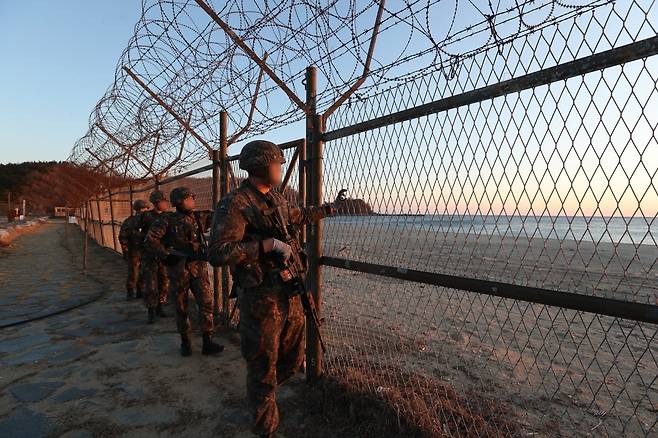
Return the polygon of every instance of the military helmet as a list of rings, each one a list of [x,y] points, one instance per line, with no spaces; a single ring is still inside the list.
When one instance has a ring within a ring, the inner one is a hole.
[[[148,208],[148,206],[146,202],[142,200],[135,200],[133,203],[133,209],[136,211]]]
[[[154,205],[161,201],[166,201],[167,199],[165,195],[162,191],[156,190],[151,193],[149,197],[149,201]]]
[[[274,143],[263,140],[257,140],[247,143],[242,149],[239,160],[239,168],[248,171],[268,167],[271,163],[276,162],[283,164],[285,161],[282,150]]]
[[[187,187],[177,187],[172,190],[170,194],[170,199],[171,203],[175,206],[179,206],[182,204],[183,200],[189,197],[195,197],[194,193]]]

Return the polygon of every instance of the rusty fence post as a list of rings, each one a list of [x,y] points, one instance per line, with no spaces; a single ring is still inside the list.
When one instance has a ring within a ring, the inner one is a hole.
[[[83,248],[83,252],[82,267],[83,271],[86,271],[87,267],[88,245],[89,230],[88,232],[89,224],[89,201],[85,201],[84,206],[84,228],[85,232]]]
[[[117,242],[115,226],[115,219],[113,203],[112,196],[111,188],[108,188],[108,199],[110,210],[111,226],[113,242],[112,247],[115,251],[117,251],[117,247],[116,242]]]
[[[100,203],[98,196],[96,196],[96,202],[98,217],[98,221],[100,233],[101,243],[102,246],[106,246],[105,242],[104,231],[104,227],[102,217],[103,216],[101,212]]]
[[[133,186],[131,183],[129,186],[129,201],[130,205],[129,206],[130,212],[130,216],[133,216],[133,205],[134,199]]]
[[[310,110],[306,118],[306,135],[308,151],[307,171],[308,169],[306,198],[307,205],[314,206],[320,205],[322,200],[322,153],[323,146],[321,134],[324,128],[322,121],[322,116],[317,114],[316,107],[317,81],[317,69],[312,66],[306,69],[306,99],[307,105]],[[322,237],[322,221],[307,225],[307,249],[309,256],[309,269],[307,277],[307,288],[311,292],[318,316],[321,319],[321,272],[320,259],[322,255],[321,241]],[[322,351],[316,327],[307,321],[307,344],[306,348],[307,380],[314,383],[322,374]]]
[[[228,144],[228,115],[226,111],[220,112],[220,145],[217,157],[220,163],[219,176],[219,195],[217,202],[226,196],[229,191],[229,179]],[[230,326],[229,315],[231,315],[230,306],[230,301],[229,297],[231,288],[231,280],[228,266],[221,267],[221,294],[222,310],[221,321],[226,327]]]
[[[307,205],[307,186],[306,188],[307,180],[306,176],[307,174],[307,148],[308,142],[306,137],[303,142],[299,147],[298,166],[298,202],[299,206],[304,207]],[[300,237],[302,245],[306,245],[306,227],[302,227]]]
[[[86,200],[86,206],[88,218],[88,222],[89,232],[90,237],[96,240],[96,226],[93,219],[93,214],[91,204],[91,199]]]
[[[93,234],[94,239],[98,244],[102,245],[101,234],[100,218],[98,216],[99,209],[97,204],[97,211],[94,215],[93,206],[90,201],[90,212],[92,224],[92,228],[94,235]]]
[[[70,214],[68,206],[66,207],[65,208],[65,212],[64,231],[65,239],[67,246],[68,244],[68,226],[69,214]]]
[[[95,238],[95,232],[92,213],[91,212],[90,198],[85,201],[85,206],[87,218],[87,225],[88,230],[87,234],[89,234],[91,238]]]
[[[215,210],[220,198],[220,190],[221,168],[220,152],[217,150],[211,150],[212,168],[212,209]],[[213,312],[215,321],[221,321],[223,324],[223,309],[220,309],[221,273],[221,269],[218,267],[212,266],[213,282]]]

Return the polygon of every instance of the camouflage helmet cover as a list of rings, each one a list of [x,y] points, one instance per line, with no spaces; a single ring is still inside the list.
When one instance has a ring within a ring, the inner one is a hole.
[[[274,143],[263,140],[256,140],[246,144],[242,149],[239,160],[239,168],[248,171],[268,167],[271,163],[276,162],[283,164],[285,161],[282,150]]]
[[[166,201],[167,199],[165,195],[162,191],[156,190],[151,193],[149,197],[149,201],[154,205],[161,201]]]
[[[133,209],[136,211],[148,208],[148,206],[146,202],[142,200],[135,200],[133,203]]]
[[[179,206],[182,204],[183,200],[189,197],[195,197],[194,193],[187,187],[178,187],[173,189],[170,194],[170,199],[171,203],[175,206]]]

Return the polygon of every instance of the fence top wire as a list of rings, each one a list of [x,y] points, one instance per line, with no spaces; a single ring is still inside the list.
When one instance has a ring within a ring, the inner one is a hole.
[[[318,109],[326,110],[362,76],[373,34],[378,38],[370,66],[370,75],[348,103],[363,101],[396,88],[420,82],[428,72],[441,72],[445,80],[457,79],[458,67],[467,59],[493,50],[502,55],[502,48],[510,42],[583,13],[610,6],[611,0],[500,0],[487,2],[432,0],[409,0],[385,3],[379,27],[374,27],[380,2],[372,0],[295,1],[267,2],[235,0],[223,2],[211,2],[210,7],[259,57],[267,56],[266,65],[299,97],[304,95],[304,70],[311,65],[317,66],[319,81]],[[153,91],[213,149],[219,146],[219,111],[227,110],[233,132],[246,128],[246,137],[260,135],[271,129],[300,120],[305,115],[270,77],[261,75],[261,69],[203,10],[195,0],[143,0],[141,17],[127,46],[117,64],[115,79],[91,113],[89,131],[75,144],[70,157],[73,161],[103,168],[114,173],[135,177],[149,176],[179,170],[207,155],[206,148],[122,68],[127,67]],[[349,117],[339,116],[337,120],[350,121]]]

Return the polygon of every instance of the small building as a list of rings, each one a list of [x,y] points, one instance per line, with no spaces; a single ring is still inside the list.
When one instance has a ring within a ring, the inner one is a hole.
[[[67,213],[67,208],[65,207],[60,207],[56,206],[55,208],[54,206],[54,217],[66,217]]]

